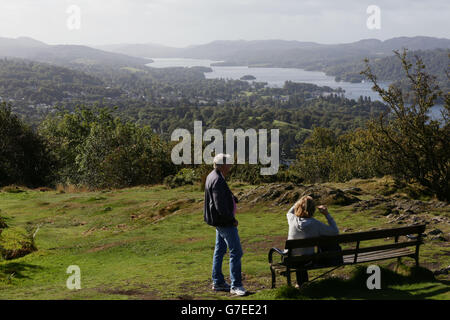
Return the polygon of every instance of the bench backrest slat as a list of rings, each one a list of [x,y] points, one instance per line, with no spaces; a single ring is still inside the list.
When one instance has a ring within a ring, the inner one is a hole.
[[[368,231],[366,232],[346,233],[335,236],[325,236],[312,238],[292,240],[287,240],[285,244],[285,248],[289,249],[311,247],[320,246],[339,243],[345,243],[354,242],[377,239],[385,238],[390,237],[401,236],[411,234],[421,234],[425,231],[426,225],[416,225],[412,226],[388,229]]]

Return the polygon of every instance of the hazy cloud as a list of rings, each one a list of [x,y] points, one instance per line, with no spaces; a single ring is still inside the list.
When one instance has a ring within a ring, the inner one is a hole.
[[[29,36],[50,43],[74,43],[93,44],[150,42],[181,46],[221,39],[271,39],[276,38],[330,43],[355,41],[364,38],[377,38],[384,39],[396,36],[407,36],[424,35],[442,37],[449,37],[450,24],[448,17],[450,10],[450,2],[445,0],[420,1],[416,0],[376,1],[325,0],[319,1],[277,0],[75,0],[0,0],[0,36],[8,37]],[[367,30],[366,25],[367,15],[366,8],[372,4],[381,7],[381,30]],[[81,30],[69,30],[66,26],[68,15],[65,10],[71,5],[78,5],[81,10]]]

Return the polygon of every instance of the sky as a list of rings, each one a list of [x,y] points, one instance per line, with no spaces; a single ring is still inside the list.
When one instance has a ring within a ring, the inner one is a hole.
[[[153,43],[179,47],[210,42],[216,40],[253,40],[276,39],[307,41],[322,43],[347,43],[369,38],[376,38],[382,40],[400,36],[429,36],[450,38],[450,0],[352,0],[219,0],[0,0],[0,37],[14,38],[24,36],[34,38],[50,44],[74,44],[97,45],[124,43]],[[374,11],[366,12],[370,5],[379,7],[379,16]],[[370,28],[366,25],[368,20],[372,21]]]

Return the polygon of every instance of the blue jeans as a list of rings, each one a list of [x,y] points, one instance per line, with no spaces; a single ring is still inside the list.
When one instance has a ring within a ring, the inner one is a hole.
[[[215,249],[213,259],[212,277],[213,283],[218,285],[224,283],[225,281],[222,271],[222,265],[223,259],[228,247],[230,252],[230,271],[231,287],[238,287],[242,286],[241,265],[241,258],[243,254],[237,227],[216,227],[216,238]]]

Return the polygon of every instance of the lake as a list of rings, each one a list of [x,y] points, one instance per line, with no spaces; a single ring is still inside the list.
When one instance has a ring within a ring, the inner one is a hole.
[[[271,68],[239,66],[212,66],[210,64],[221,61],[217,61],[202,59],[170,58],[151,58],[154,62],[147,65],[156,68],[179,67],[189,67],[198,66],[211,67],[213,72],[204,73],[207,79],[232,79],[237,80],[246,75],[253,75],[257,79],[253,81],[263,82],[267,82],[270,87],[282,87],[285,81],[312,83],[321,86],[328,86],[335,89],[340,87],[345,90],[345,96],[349,98],[357,99],[361,96],[369,96],[374,100],[379,99],[378,93],[371,91],[371,83],[360,83],[338,82],[331,76],[327,76],[325,73],[316,71],[307,71],[302,69],[290,68]]]
[[[328,86],[334,89],[341,88],[345,91],[345,97],[352,99],[357,99],[361,96],[367,96],[374,100],[381,100],[378,94],[371,89],[372,84],[368,82],[362,83],[336,82],[333,76],[327,76],[325,73],[317,71],[307,71],[302,69],[292,68],[266,68],[260,67],[250,68],[246,66],[211,66],[211,64],[219,61],[203,59],[173,58],[151,58],[154,62],[147,65],[150,67],[158,68],[179,67],[190,67],[197,66],[210,67],[213,71],[204,74],[207,79],[232,79],[237,80],[246,75],[253,75],[258,82],[267,82],[270,87],[282,87],[285,81],[302,82],[315,84],[319,86]],[[443,106],[435,106],[432,110],[431,118],[440,118],[440,111]],[[387,87],[389,83],[380,83],[383,87]]]

